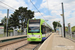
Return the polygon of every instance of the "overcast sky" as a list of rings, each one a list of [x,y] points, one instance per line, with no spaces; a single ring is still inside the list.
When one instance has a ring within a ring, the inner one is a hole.
[[[66,27],[68,23],[71,23],[71,26],[75,26],[75,0],[31,0],[38,9],[41,13],[41,14],[38,12],[37,11],[30,1],[30,0],[0,0],[1,1],[3,2],[2,4],[0,1],[0,21],[4,16],[7,16],[7,9],[9,9],[9,14],[12,14],[14,11],[14,9],[17,9],[22,6],[23,7],[29,7],[27,8],[35,12],[35,17],[33,18],[38,18],[47,19],[48,20],[47,23],[52,27],[53,27],[52,24],[53,21],[60,21],[61,25],[62,23],[62,16],[59,14],[62,14],[62,8],[61,10],[62,6],[61,8],[61,2],[65,3],[64,4],[64,9],[65,23]],[[12,7],[14,8],[11,8],[3,4],[3,3],[6,3],[8,5]],[[41,16],[42,13],[43,16]]]

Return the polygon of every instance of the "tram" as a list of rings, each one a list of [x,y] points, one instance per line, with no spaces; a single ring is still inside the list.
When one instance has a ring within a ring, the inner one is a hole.
[[[27,40],[30,41],[38,41],[36,42],[41,41],[47,40],[46,39],[49,35],[51,31],[52,33],[52,28],[44,21],[46,20],[40,19],[30,19],[29,21],[28,19],[27,28]]]

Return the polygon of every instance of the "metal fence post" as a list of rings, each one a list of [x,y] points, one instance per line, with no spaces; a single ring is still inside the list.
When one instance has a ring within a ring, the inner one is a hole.
[[[68,24],[68,32],[70,35],[72,40],[72,35],[71,26],[69,22]]]

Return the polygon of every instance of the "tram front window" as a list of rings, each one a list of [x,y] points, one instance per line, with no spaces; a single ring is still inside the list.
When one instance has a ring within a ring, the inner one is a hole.
[[[33,24],[32,25],[30,24],[28,29],[29,31],[27,32],[32,33],[40,33],[40,27],[39,26],[41,25],[37,25]]]

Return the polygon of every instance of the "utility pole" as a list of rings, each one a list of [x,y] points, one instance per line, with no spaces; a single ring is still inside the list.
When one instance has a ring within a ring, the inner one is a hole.
[[[64,11],[63,2],[61,3],[62,5],[62,11],[63,17],[62,15],[63,21],[63,26],[64,38],[65,36],[65,22],[64,15]]]
[[[6,26],[7,38],[8,36],[8,21],[9,13],[9,9],[7,9],[7,22]]]

